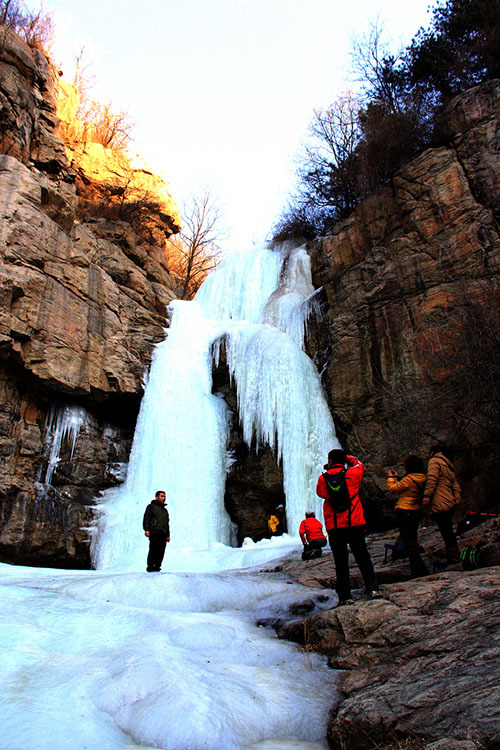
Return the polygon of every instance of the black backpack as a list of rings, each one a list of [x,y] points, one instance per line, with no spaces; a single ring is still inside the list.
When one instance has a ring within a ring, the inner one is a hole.
[[[342,513],[350,509],[351,505],[351,500],[347,486],[346,479],[346,469],[344,469],[334,474],[330,474],[326,472],[322,475],[325,480],[326,485],[329,496],[329,502],[335,514]]]
[[[464,571],[470,571],[475,570],[481,567],[480,550],[482,543],[478,543],[476,546],[467,545],[460,551],[460,558],[462,565]]]

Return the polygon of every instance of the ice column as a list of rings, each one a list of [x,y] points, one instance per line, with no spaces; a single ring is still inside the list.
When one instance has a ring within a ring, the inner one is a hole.
[[[53,474],[60,459],[60,450],[64,441],[68,441],[71,446],[71,459],[73,458],[74,450],[78,436],[82,428],[87,429],[88,425],[88,415],[84,408],[74,405],[67,405],[63,406],[53,406],[50,411],[46,423],[46,441],[48,457],[46,473],[44,483],[46,486],[51,485]]]

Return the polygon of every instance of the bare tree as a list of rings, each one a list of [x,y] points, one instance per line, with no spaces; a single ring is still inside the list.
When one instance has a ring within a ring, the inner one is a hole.
[[[31,11],[23,3],[18,0],[0,0],[0,24],[11,29],[15,32],[20,35],[29,46],[38,48],[43,50],[50,47],[53,37],[53,24],[51,15],[40,10],[38,11]]]
[[[370,24],[367,32],[358,36],[353,36],[351,40],[351,68],[354,80],[360,83],[364,101],[374,103],[383,103],[390,112],[400,112],[404,107],[401,98],[401,90],[394,72],[398,62],[403,54],[400,48],[394,54],[384,39],[383,29],[378,18]]]
[[[170,262],[172,269],[182,280],[181,298],[192,297],[195,293],[209,272],[215,269],[221,260],[221,252],[220,243],[224,236],[220,228],[221,215],[219,209],[214,203],[209,191],[205,190],[199,197],[194,196],[184,208],[183,228],[180,234],[171,239],[171,244],[175,249],[175,257]]]
[[[73,82],[79,101],[74,122],[66,126],[66,134],[69,139],[78,142],[89,142],[98,143],[107,148],[119,151],[127,150],[131,137],[133,126],[126,111],[115,111],[111,103],[103,104],[92,98],[90,94],[95,85],[95,76],[90,73],[92,63],[87,62],[83,46],[75,57],[75,65]]]

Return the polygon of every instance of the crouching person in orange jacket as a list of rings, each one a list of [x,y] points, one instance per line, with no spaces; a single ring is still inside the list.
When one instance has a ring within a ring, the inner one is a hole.
[[[321,522],[315,518],[315,513],[313,509],[308,509],[305,514],[305,518],[301,523],[299,529],[299,533],[304,546],[302,554],[302,560],[305,561],[321,557],[322,553],[322,549],[327,543],[326,537],[324,536]]]
[[[317,495],[324,499],[323,510],[325,525],[334,558],[336,571],[336,589],[340,606],[354,603],[351,592],[349,572],[349,546],[362,575],[368,598],[380,598],[373,565],[365,540],[365,519],[359,494],[359,490],[364,470],[363,464],[353,456],[347,455],[340,448],[329,451],[326,472],[319,477],[316,489]]]

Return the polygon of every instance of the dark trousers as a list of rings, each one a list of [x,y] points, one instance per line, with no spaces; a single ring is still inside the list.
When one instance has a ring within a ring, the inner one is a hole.
[[[162,563],[165,551],[167,540],[166,534],[155,532],[150,532],[149,541],[149,551],[147,559],[147,571],[152,572],[159,571]]]
[[[349,574],[349,546],[362,575],[367,593],[378,589],[373,564],[366,546],[364,527],[360,526],[334,529],[327,532],[335,563],[336,573],[336,590],[339,600],[351,599],[351,592]]]
[[[408,510],[396,509],[396,515],[399,531],[408,553],[410,569],[410,573],[412,577],[418,577],[428,575],[429,572],[425,564],[420,555],[418,539],[418,527],[421,516],[420,510]]]
[[[446,511],[442,511],[435,513],[431,513],[432,517],[436,522],[438,526],[446,548],[448,561],[451,562],[458,562],[457,556],[458,554],[458,543],[453,528],[453,509]]]
[[[308,543],[304,543],[302,555],[302,560],[305,561],[305,560],[318,558],[322,556],[322,548],[326,545],[327,541],[324,537],[324,539],[315,539]]]

